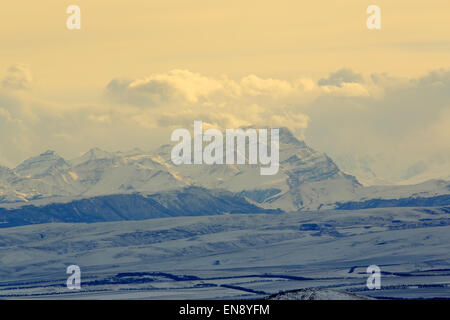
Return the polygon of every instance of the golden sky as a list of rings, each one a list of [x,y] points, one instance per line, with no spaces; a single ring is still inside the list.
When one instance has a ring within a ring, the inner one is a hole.
[[[0,59],[3,69],[15,63],[24,63],[30,66],[41,90],[48,91],[69,91],[104,86],[110,79],[121,76],[137,77],[175,69],[185,69],[211,76],[226,74],[232,78],[252,74],[274,77],[294,78],[300,75],[317,77],[343,67],[365,72],[388,72],[397,76],[414,76],[421,75],[432,69],[448,66],[450,53],[450,4],[448,0],[381,0],[377,1],[347,0],[302,1],[296,0],[191,0],[129,0],[125,1],[105,0],[46,0],[34,1],[16,0],[2,3],[0,10]],[[82,29],[78,31],[66,30],[66,9],[69,4],[80,5],[82,17]],[[372,32],[366,28],[366,9],[372,3],[381,7],[382,30]]]

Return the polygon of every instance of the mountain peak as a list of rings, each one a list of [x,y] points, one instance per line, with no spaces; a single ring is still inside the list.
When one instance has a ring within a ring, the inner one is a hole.
[[[301,140],[297,139],[287,127],[281,127],[279,130],[279,136],[280,144],[284,144],[293,145],[303,148],[307,147],[307,146],[303,140]]]
[[[68,163],[60,156],[56,152],[52,150],[47,150],[47,151],[37,156],[29,158],[24,161],[15,168],[15,170],[19,175],[24,176],[38,176],[47,173],[52,170],[59,169],[63,170],[70,167]]]
[[[57,153],[53,150],[48,150],[46,151],[39,156],[54,156],[59,157]]]
[[[95,148],[92,148],[87,152],[84,154],[96,158],[102,158],[109,157],[111,154],[108,152],[101,149],[97,147],[93,147]]]
[[[95,148],[92,148],[81,156],[71,160],[70,162],[74,165],[78,165],[88,161],[104,159],[110,159],[114,157],[114,154],[110,152],[106,151],[103,150],[97,147],[93,147]]]

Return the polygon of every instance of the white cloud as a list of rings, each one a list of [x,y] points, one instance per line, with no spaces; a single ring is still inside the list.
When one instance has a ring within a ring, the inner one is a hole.
[[[107,93],[109,97],[119,102],[134,105],[151,107],[172,102],[183,102],[196,103],[214,93],[215,91],[224,90],[223,84],[216,80],[185,70],[174,70],[164,74],[155,74],[142,79],[128,80],[115,79],[110,82],[107,87]]]
[[[109,101],[130,107],[138,107],[142,110],[134,119],[141,125],[149,127],[154,126],[174,127],[179,126],[191,126],[194,120],[200,120],[220,128],[231,128],[250,125],[257,126],[289,125],[301,136],[308,123],[308,117],[300,112],[293,113],[287,107],[293,100],[299,101],[301,95],[306,95],[314,86],[305,79],[295,82],[269,78],[261,78],[255,75],[250,75],[238,80],[232,80],[225,76],[217,78],[208,77],[185,70],[174,70],[167,73],[152,75],[143,79],[129,80],[114,79],[108,85],[106,90]]]

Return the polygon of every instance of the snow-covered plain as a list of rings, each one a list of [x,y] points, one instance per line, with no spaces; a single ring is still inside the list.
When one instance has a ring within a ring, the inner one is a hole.
[[[366,296],[382,298],[450,298],[450,206],[421,208],[384,208],[360,210],[330,210],[268,214],[229,214],[210,216],[166,218],[141,221],[126,221],[88,224],[55,223],[0,229],[0,298],[139,299],[246,299],[261,298],[284,291],[311,288],[344,291]],[[66,267],[72,264],[80,265],[82,274],[82,291],[66,289]],[[382,271],[381,290],[368,290],[366,268],[375,263]]]

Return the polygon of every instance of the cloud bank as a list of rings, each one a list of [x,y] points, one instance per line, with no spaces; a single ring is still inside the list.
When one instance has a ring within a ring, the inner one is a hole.
[[[379,171],[386,175],[400,175],[410,166],[420,161],[428,163],[437,159],[450,162],[450,70],[434,70],[422,77],[410,79],[398,78],[385,74],[374,74],[364,75],[349,69],[338,70],[320,79],[301,78],[293,79],[262,78],[256,75],[249,75],[236,80],[225,76],[212,77],[185,70],[174,70],[164,73],[155,73],[139,79],[116,78],[110,80],[104,90],[103,101],[90,104],[58,103],[39,98],[39,92],[29,91],[34,85],[30,70],[20,64],[9,68],[3,78],[0,93],[0,164],[15,164],[28,156],[53,148],[69,158],[95,146],[112,150],[132,148],[136,146],[146,150],[169,141],[170,131],[178,127],[191,127],[194,120],[202,120],[206,127],[235,128],[244,126],[265,127],[288,127],[300,138],[305,138],[312,146],[333,156],[362,155],[384,160],[379,162]]]

